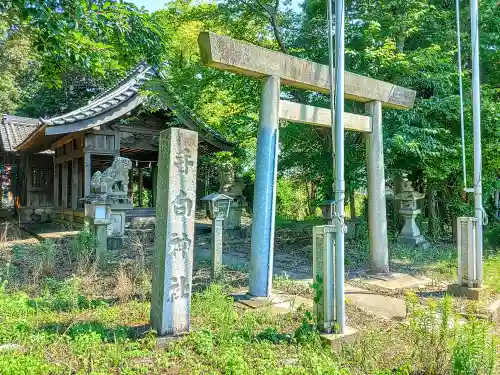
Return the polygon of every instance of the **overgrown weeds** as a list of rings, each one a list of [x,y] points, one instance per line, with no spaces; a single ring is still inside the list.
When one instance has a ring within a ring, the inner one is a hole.
[[[408,321],[408,333],[412,354],[410,363],[417,373],[429,375],[443,375],[447,374],[462,375],[492,375],[495,368],[498,346],[498,341],[490,332],[492,325],[486,321],[479,321],[472,315],[465,321],[454,314],[452,297],[448,296],[438,300],[429,299],[425,306],[419,305],[416,294],[408,294],[407,301],[409,314]]]

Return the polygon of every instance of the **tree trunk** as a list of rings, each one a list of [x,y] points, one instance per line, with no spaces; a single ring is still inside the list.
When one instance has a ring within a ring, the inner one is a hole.
[[[428,185],[427,190],[427,199],[428,209],[427,207],[428,215],[428,228],[429,234],[433,240],[434,238],[435,240],[437,233],[436,220],[437,220],[436,216],[435,207],[435,199],[434,201],[435,189],[430,185]]]
[[[355,190],[348,186],[349,192],[349,200],[351,221],[353,221],[354,222],[357,218],[356,214],[355,201]]]

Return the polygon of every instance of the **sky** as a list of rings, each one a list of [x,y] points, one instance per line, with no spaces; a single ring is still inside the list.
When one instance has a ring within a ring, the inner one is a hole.
[[[145,6],[144,7],[151,12],[153,12],[159,9],[163,8],[164,4],[168,1],[166,0],[133,0],[131,1],[139,7]]]
[[[129,0],[134,3],[139,7],[145,6],[144,7],[151,12],[153,12],[164,7],[165,3],[169,0]],[[292,8],[296,10],[299,10],[299,4],[302,0],[292,0]]]

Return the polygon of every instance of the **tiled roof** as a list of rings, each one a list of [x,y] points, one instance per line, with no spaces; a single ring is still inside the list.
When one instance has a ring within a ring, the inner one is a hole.
[[[123,80],[116,86],[110,90],[106,91],[95,98],[85,106],[71,112],[49,119],[41,119],[40,121],[48,126],[54,126],[68,124],[88,119],[109,111],[119,106],[131,98],[138,94],[138,90],[142,86],[144,82],[150,79],[156,74],[153,68],[145,64],[140,64]]]
[[[10,152],[15,152],[17,146],[23,142],[37,127],[39,119],[37,119],[15,116],[4,114],[2,117],[0,124],[0,136],[2,143],[3,151]]]
[[[111,89],[106,91],[93,99],[85,106],[63,115],[48,119],[40,119],[41,124],[51,126],[66,125],[83,121],[93,121],[93,118],[119,107],[129,100],[136,97],[141,86],[156,75],[165,80],[165,76],[154,68],[144,63],[142,63],[132,70],[128,76]],[[222,135],[218,133],[209,126],[189,108],[181,103],[169,88],[167,84],[164,84],[166,93],[169,98],[169,107],[175,111],[182,120],[188,121],[200,130],[204,131],[204,135],[222,142],[232,147],[234,144],[224,139]],[[142,103],[142,99],[139,98],[138,104]]]

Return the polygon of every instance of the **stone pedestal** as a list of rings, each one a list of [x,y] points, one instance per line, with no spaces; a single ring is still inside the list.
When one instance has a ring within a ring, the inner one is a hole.
[[[216,278],[220,277],[222,269],[222,261],[223,239],[222,237],[223,233],[223,224],[224,218],[213,218],[212,221],[212,278]]]
[[[232,198],[232,200],[228,215],[223,224],[224,234],[224,242],[229,243],[241,242],[241,239],[245,237],[245,232],[241,227],[241,221],[244,211],[247,206],[246,200],[242,193],[245,186],[244,179],[240,176],[234,177],[234,168],[231,166],[226,166],[220,170],[220,187],[219,192]]]
[[[111,223],[108,229],[108,236],[111,237],[120,237],[120,238],[124,237],[125,233],[126,212],[133,209],[132,203],[128,202],[128,198],[126,198],[127,202],[111,203]]]
[[[241,226],[241,219],[243,215],[246,205],[243,197],[237,198],[231,203],[229,210],[228,217],[224,219],[223,228],[224,229],[223,234],[225,243],[229,243],[240,242],[245,236],[245,232]]]
[[[111,222],[111,219],[107,218],[103,219],[97,219],[95,218],[91,220],[91,224],[93,228],[95,236],[97,241],[96,256],[98,263],[102,265],[106,263],[108,253],[107,252],[108,249],[107,244],[107,229]]]
[[[404,225],[397,239],[397,242],[403,244],[410,246],[416,247],[429,248],[429,243],[421,233],[417,225],[415,220],[417,216],[422,212],[418,209],[402,209],[398,211],[403,217],[404,221]]]

